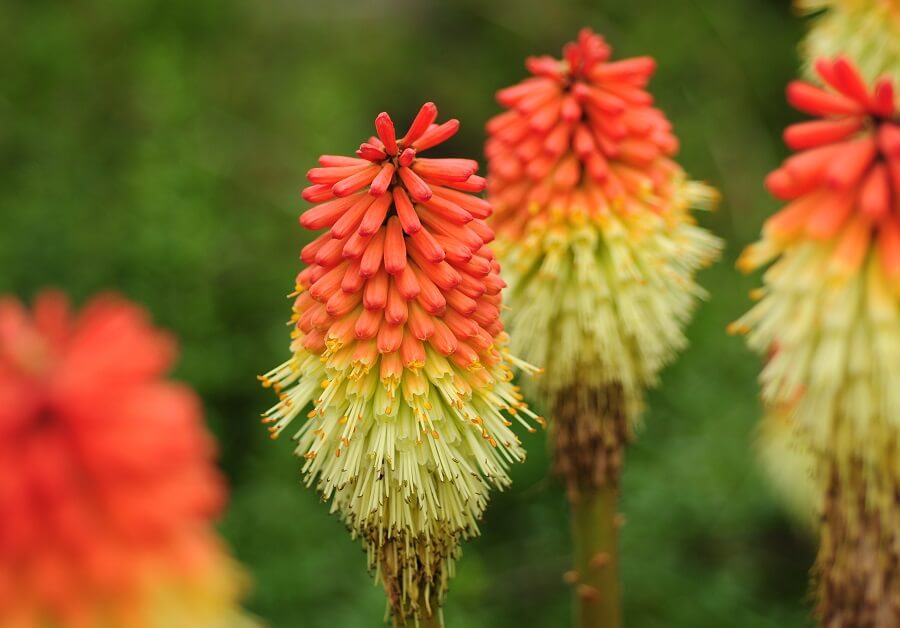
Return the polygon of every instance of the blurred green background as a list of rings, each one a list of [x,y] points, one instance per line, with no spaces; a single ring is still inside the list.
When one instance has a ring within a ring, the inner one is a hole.
[[[586,24],[606,35],[619,57],[651,53],[660,63],[651,88],[682,140],[681,161],[692,175],[718,186],[726,198],[720,212],[700,219],[729,243],[723,262],[700,277],[712,294],[689,330],[692,344],[654,392],[640,439],[630,450],[624,479],[623,580],[628,625],[636,627],[785,627],[809,625],[805,575],[814,555],[810,543],[790,525],[758,468],[753,453],[758,361],[723,329],[748,306],[747,290],[759,280],[737,276],[732,261],[775,207],[760,181],[785,153],[778,134],[794,117],[784,102],[783,87],[797,67],[796,46],[804,27],[785,0],[428,1],[196,0],[5,0],[0,7],[0,291],[29,298],[43,286],[60,286],[81,302],[94,292],[112,288],[152,308],[156,321],[179,334],[183,350],[176,376],[193,384],[205,400],[209,423],[221,443],[221,461],[234,490],[222,530],[257,582],[248,606],[275,627],[366,627],[382,625],[383,595],[364,571],[364,555],[312,492],[303,489],[289,439],[271,444],[257,417],[272,401],[254,377],[286,358],[290,292],[306,235],[297,224],[305,173],[320,152],[349,154],[372,132],[374,116],[387,109],[403,128],[423,101],[433,100],[463,127],[446,152],[480,158],[484,121],[497,110],[492,93],[524,76],[522,61],[527,54],[554,53]],[[566,508],[561,488],[547,477],[546,444],[540,434],[524,438],[530,460],[514,471],[515,488],[493,500],[480,538],[467,544],[449,599],[447,618],[456,627],[566,626],[570,620],[569,593],[561,575],[569,566]]]

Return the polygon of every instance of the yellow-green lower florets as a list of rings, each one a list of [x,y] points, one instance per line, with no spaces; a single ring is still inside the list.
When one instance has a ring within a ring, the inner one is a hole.
[[[775,349],[761,375],[763,401],[769,407],[794,404],[793,417],[809,435],[816,449],[844,459],[862,452],[879,465],[889,465],[900,472],[900,460],[889,454],[896,445],[900,410],[900,305],[891,285],[886,281],[876,254],[870,252],[861,272],[842,278],[829,272],[834,245],[825,243],[810,242],[792,247],[765,273],[762,300],[735,325],[737,331],[748,331],[748,344],[763,354]]]
[[[419,605],[442,597],[462,540],[478,533],[478,522],[486,507],[490,490],[509,485],[508,464],[524,461],[525,453],[504,412],[534,431],[525,418],[543,421],[527,408],[512,380],[511,365],[536,370],[509,355],[503,335],[493,364],[464,368],[427,347],[425,361],[418,367],[400,369],[398,376],[381,377],[383,356],[360,359],[353,346],[332,345],[321,355],[311,354],[295,341],[293,358],[262,377],[264,385],[274,387],[282,400],[265,415],[274,437],[296,419],[304,421],[295,435],[297,455],[305,459],[303,470],[308,486],[313,484],[367,549],[370,568],[384,579],[396,615],[415,616]]]
[[[652,211],[621,212],[611,207],[596,209],[577,207],[554,208],[531,221],[521,242],[504,242],[500,253],[508,272],[510,313],[507,321],[513,341],[512,350],[530,362],[545,365],[546,374],[536,381],[544,392],[557,393],[577,383],[587,389],[602,389],[611,384],[623,386],[629,417],[636,417],[640,409],[643,389],[655,383],[658,371],[687,343],[682,330],[697,300],[706,294],[694,279],[697,270],[717,258],[721,241],[696,225],[686,210],[690,207],[709,207],[715,203],[715,191],[699,183],[684,183],[671,211],[663,214]]]

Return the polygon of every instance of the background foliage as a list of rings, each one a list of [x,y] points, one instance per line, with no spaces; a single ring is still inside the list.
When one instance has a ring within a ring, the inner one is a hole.
[[[746,292],[756,280],[736,276],[732,261],[776,205],[763,192],[761,178],[784,154],[779,131],[791,119],[782,90],[797,65],[795,47],[803,27],[784,0],[491,1],[343,0],[340,4],[310,0],[78,0],[5,0],[0,9],[0,291],[30,298],[41,286],[58,285],[80,301],[96,291],[112,288],[151,307],[157,322],[178,333],[184,350],[176,375],[194,385],[205,399],[209,423],[221,442],[221,460],[234,491],[222,529],[257,581],[249,606],[276,627],[366,627],[379,625],[383,597],[364,572],[364,555],[311,491],[302,490],[289,438],[271,445],[256,417],[272,401],[254,377],[286,357],[288,300],[304,235],[297,224],[305,172],[322,152],[350,153],[371,131],[375,113],[388,109],[402,128],[426,99],[438,103],[443,118],[458,117],[464,126],[445,152],[480,157],[484,120],[497,111],[492,92],[521,78],[527,54],[554,53],[585,24],[607,35],[618,55],[653,54],[660,63],[651,88],[682,139],[681,159],[689,172],[718,186],[726,197],[721,211],[701,221],[729,241],[725,261],[701,277],[713,296],[690,327],[692,345],[652,395],[645,428],[629,455],[624,481],[624,591],[629,625],[639,627],[787,627],[808,625],[804,579],[813,554],[809,542],[791,528],[755,465],[753,449],[758,363],[723,328],[749,305]],[[529,462],[514,470],[515,488],[493,500],[480,539],[467,544],[447,609],[452,626],[565,626],[568,621],[568,591],[560,576],[568,567],[568,532],[561,488],[546,478],[547,459],[543,434],[526,438]]]

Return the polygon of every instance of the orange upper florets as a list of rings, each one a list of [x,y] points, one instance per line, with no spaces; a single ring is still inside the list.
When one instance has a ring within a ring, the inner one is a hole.
[[[455,120],[436,125],[437,110],[433,103],[424,104],[405,136],[397,138],[391,118],[383,112],[375,120],[377,135],[361,145],[356,158],[325,155],[306,176],[314,184],[304,190],[304,199],[317,205],[301,215],[300,223],[308,229],[329,229],[302,250],[301,259],[309,265],[296,280],[301,292],[294,305],[298,331],[305,349],[318,354],[350,345],[354,348],[348,359],[371,368],[381,355],[381,377],[397,377],[403,368],[422,366],[426,357],[426,345],[464,367],[496,363],[499,357],[492,345],[503,329],[499,319],[500,291],[504,287],[494,255],[485,245],[495,237],[484,221],[491,213],[491,204],[471,193],[482,191],[486,181],[475,174],[479,164],[469,159],[427,159],[418,155],[454,135],[460,124]]]
[[[796,108],[822,119],[795,124],[787,128],[784,135],[787,145],[798,151],[767,177],[766,186],[774,196],[790,203],[765,223],[764,234],[781,247],[803,238],[821,241],[836,239],[835,259],[847,270],[857,269],[864,259],[871,241],[875,238],[883,267],[890,278],[900,278],[900,122],[892,82],[886,78],[880,80],[870,89],[848,59],[839,58],[833,61],[820,59],[814,67],[826,86],[822,88],[800,81],[791,82],[787,91],[788,100]]]
[[[669,158],[678,151],[678,143],[664,114],[652,107],[653,99],[645,88],[656,66],[649,56],[610,62],[611,49],[602,38],[585,28],[576,42],[565,46],[562,60],[547,56],[529,58],[525,66],[535,76],[498,92],[497,101],[510,109],[487,122],[490,138],[486,146],[490,175],[489,193],[497,211],[495,223],[499,231],[520,232],[532,212],[577,209],[591,214],[612,207],[639,212],[643,206],[662,212],[669,206],[672,174],[680,170]]]

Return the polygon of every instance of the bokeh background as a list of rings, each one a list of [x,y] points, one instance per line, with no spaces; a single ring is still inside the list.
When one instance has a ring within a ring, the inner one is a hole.
[[[305,173],[320,152],[349,154],[372,132],[374,115],[386,109],[403,128],[424,100],[435,100],[443,118],[458,117],[463,127],[445,152],[481,158],[485,119],[498,111],[492,93],[524,76],[522,61],[528,54],[555,53],[586,24],[606,35],[619,57],[651,53],[660,63],[651,88],[682,139],[681,161],[692,175],[720,187],[725,199],[720,211],[700,220],[729,243],[724,260],[700,278],[711,294],[688,331],[693,343],[652,394],[641,438],[630,450],[624,480],[622,551],[626,615],[630,627],[808,627],[806,573],[813,557],[811,541],[788,520],[758,468],[753,452],[758,362],[724,327],[748,306],[747,292],[758,280],[737,275],[732,262],[776,205],[763,191],[761,179],[785,154],[779,131],[795,117],[784,102],[783,88],[798,66],[796,46],[804,27],[787,0],[444,0],[77,0],[6,0],[0,6],[0,292],[29,298],[44,285],[62,287],[80,302],[94,292],[112,288],[150,307],[157,322],[177,333],[183,345],[176,376],[195,386],[205,400],[209,425],[221,443],[221,464],[232,485],[232,501],[220,528],[256,580],[248,606],[275,627],[368,627],[382,625],[383,595],[364,571],[364,555],[312,492],[302,488],[289,437],[272,444],[257,417],[273,401],[254,376],[286,358],[290,292],[307,235],[297,225]],[[514,489],[493,499],[480,538],[466,545],[446,611],[451,627],[563,627],[570,621],[569,592],[561,576],[569,565],[566,508],[561,488],[546,476],[548,460],[543,434],[524,437],[530,460],[514,470]]]

